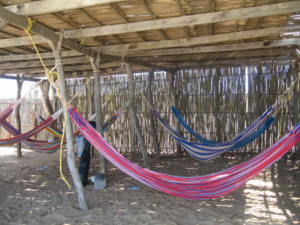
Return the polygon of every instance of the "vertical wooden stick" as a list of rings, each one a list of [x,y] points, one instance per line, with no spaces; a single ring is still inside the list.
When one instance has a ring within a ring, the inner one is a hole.
[[[18,100],[21,96],[21,92],[23,83],[23,77],[21,74],[19,77],[18,75],[16,79],[17,83],[17,98]],[[18,105],[15,110],[15,116],[17,125],[17,129],[21,132],[21,127],[20,110],[20,105]],[[18,143],[17,144],[17,153],[18,157],[22,157],[21,146],[21,142],[20,142]]]
[[[94,102],[96,114],[96,129],[103,137],[103,131],[102,127],[103,121],[102,109],[101,94],[100,74],[100,50],[98,50],[96,58],[90,58],[90,60],[92,67],[94,71]],[[105,157],[101,154],[99,152],[99,172],[106,174],[106,161]]]
[[[126,63],[125,64],[127,71],[128,76],[129,96],[129,103],[131,118],[131,120],[135,128],[135,129],[138,139],[141,149],[142,157],[143,155],[144,163],[146,168],[150,169],[149,161],[148,159],[147,150],[145,144],[144,138],[142,134],[141,128],[139,124],[139,122],[136,116],[136,110],[134,102],[135,102],[135,86],[133,72],[131,68],[130,64]]]
[[[153,140],[154,148],[156,152],[157,158],[160,158],[160,150],[157,135],[156,131],[155,126],[153,115],[150,108],[149,107],[150,124],[151,132]],[[152,96],[151,85],[154,73],[154,69],[155,68],[151,69],[148,75],[147,93],[147,98],[150,104],[152,105]]]
[[[172,104],[174,106],[178,109],[179,109],[178,104],[178,100],[179,96],[177,94],[174,89],[174,85],[175,77],[176,72],[171,72],[173,73],[168,73],[169,79],[169,86],[171,94]],[[176,117],[173,114],[173,117],[175,125],[175,131],[179,133],[180,133],[180,124],[178,120],[174,118]],[[181,145],[180,144],[176,142],[176,153],[177,157],[181,157],[182,155],[181,149]]]

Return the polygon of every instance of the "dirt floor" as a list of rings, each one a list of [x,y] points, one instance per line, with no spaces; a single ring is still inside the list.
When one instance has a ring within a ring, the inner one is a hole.
[[[64,182],[60,179],[59,168],[59,153],[48,155],[24,149],[22,158],[16,158],[16,148],[0,148],[0,224],[132,224],[258,224],[300,224],[300,161],[294,161],[283,159],[241,188],[226,196],[218,199],[206,201],[194,201],[177,198],[157,191],[138,182],[111,165],[109,167],[107,188],[102,191],[95,191],[92,182],[84,189],[90,210],[86,211],[79,211],[74,185],[69,190]],[[154,170],[175,175],[186,176],[203,175],[219,171],[232,166],[243,160],[219,158],[213,161],[202,163],[190,157],[179,159],[172,157],[164,157],[161,159],[151,158],[151,163]],[[92,159],[90,175],[94,175],[98,171],[96,154]],[[133,154],[125,156],[136,162],[141,163],[140,155]],[[64,173],[69,181],[72,182],[66,161],[64,161]],[[139,186],[139,191],[127,189],[133,186]],[[41,170],[45,165],[47,169]]]

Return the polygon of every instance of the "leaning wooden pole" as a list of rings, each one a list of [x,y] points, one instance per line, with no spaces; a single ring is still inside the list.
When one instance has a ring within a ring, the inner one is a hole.
[[[172,104],[174,106],[178,109],[178,98],[179,98],[177,93],[175,92],[174,88],[175,76],[176,72],[171,72],[173,73],[168,73],[169,79],[169,86],[171,94]],[[176,117],[174,115],[173,117],[175,125],[175,131],[179,133],[180,133],[180,124],[178,120],[174,118]],[[181,145],[180,144],[176,142],[176,155],[179,157],[183,156],[182,155],[181,149]]]
[[[103,137],[103,131],[102,127],[103,121],[102,109],[101,94],[100,72],[100,50],[98,50],[96,58],[90,58],[91,65],[94,71],[94,101],[96,116],[96,129]],[[105,174],[106,174],[106,160],[104,156],[100,153],[99,154],[99,172]]]
[[[19,77],[18,75],[16,79],[17,83],[17,98],[18,100],[21,96],[21,92],[23,83],[23,77],[21,74]],[[20,110],[20,105],[18,105],[15,110],[15,116],[17,125],[17,129],[21,132],[21,127]],[[18,157],[22,157],[21,144],[21,142],[20,142],[18,143],[17,144],[17,153]]]
[[[153,140],[154,150],[155,148],[157,158],[160,158],[160,150],[157,135],[156,131],[155,124],[152,112],[150,106],[149,109],[149,114],[150,124],[151,132]],[[151,88],[151,86],[154,74],[154,68],[150,70],[148,75],[147,90],[147,98],[150,104],[152,105],[153,103],[153,98]]]
[[[78,196],[79,206],[81,210],[88,210],[88,207],[85,198],[82,182],[79,175],[78,169],[75,162],[74,146],[72,126],[70,118],[67,113],[66,116],[66,127],[67,153],[67,158],[69,169],[71,173],[74,183],[76,191]],[[61,49],[63,38],[63,32],[61,32],[59,36],[59,39],[57,43],[51,42],[53,41],[48,40],[48,42],[52,49],[55,57],[56,63],[56,68],[59,75],[59,88],[61,96],[67,100],[68,100],[67,95],[67,89],[65,81],[65,76],[62,62]],[[63,106],[64,114],[65,116],[65,109]]]
[[[135,84],[134,79],[133,72],[131,68],[130,64],[126,63],[125,64],[127,71],[128,78],[129,94],[129,105],[131,117],[132,122],[135,128],[135,129],[138,139],[141,149],[142,154],[144,161],[145,167],[149,169],[150,169],[150,167],[148,158],[147,151],[143,135],[140,127],[139,122],[136,116],[136,110],[134,102],[135,102]]]

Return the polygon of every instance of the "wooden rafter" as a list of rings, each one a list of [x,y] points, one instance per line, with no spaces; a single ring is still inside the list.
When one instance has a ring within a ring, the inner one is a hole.
[[[127,24],[130,22],[126,19],[126,15],[122,15],[124,14],[118,7],[113,4],[109,4],[110,7],[115,13],[116,14]],[[137,37],[138,35],[140,39],[145,42],[145,39],[137,32],[136,31]]]
[[[102,36],[134,32],[150,30],[154,30],[166,28],[177,27],[189,25],[194,25],[205,24],[228,21],[233,20],[237,20],[251,18],[274,15],[289,13],[300,11],[300,4],[295,1],[293,2],[289,2],[253,7],[217,12],[198,15],[191,15],[187,16],[164,19],[145,21],[139,22],[134,22],[126,24],[120,24],[107,26],[88,28],[82,29],[82,34],[80,34],[78,30],[65,31],[65,38],[71,38],[71,39],[83,37],[89,37]],[[38,40],[42,43],[45,43],[45,41]],[[36,41],[39,39],[34,37]]]
[[[144,0],[141,0],[142,4],[143,4],[147,11],[152,17],[155,21],[157,18],[157,17],[151,10],[147,4]],[[159,31],[164,38],[165,40],[169,40],[169,39],[166,35],[165,31],[162,29],[159,30]]]
[[[300,45],[300,39],[295,38],[293,39],[289,39],[277,40],[273,41],[270,45],[265,45],[265,41],[247,43],[231,44],[215,46],[196,47],[190,48],[174,48],[153,50],[133,51],[128,52],[125,54],[129,57],[141,57],[154,56],[167,55],[196,54],[201,53],[222,52],[243,51],[247,50],[256,49],[265,49],[277,47],[289,46],[293,46]],[[17,61],[22,61],[38,59],[38,56],[35,54],[20,54],[18,55],[10,55],[0,56],[0,62]],[[62,57],[68,57],[81,56],[82,54],[72,50],[70,51],[62,51]],[[50,52],[46,53],[41,53],[42,58],[46,59],[53,58],[53,54]],[[120,55],[120,52],[115,54]],[[230,55],[230,53],[227,54]]]
[[[120,52],[126,49],[126,52],[141,50],[158,49],[177,47],[189,46],[193,46],[207,44],[222,42],[251,38],[268,36],[275,35],[285,32],[292,31],[300,29],[300,25],[295,26],[290,26],[282,27],[268,28],[257,30],[252,30],[233,33],[229,33],[225,35],[223,34],[214,35],[210,36],[196,37],[188,39],[166,40],[150,42],[143,43],[139,43],[120,45],[106,46],[100,48],[103,53],[114,52]]]
[[[214,0],[210,0],[211,5],[210,10],[211,12],[215,12],[215,4]],[[210,23],[210,34],[213,35],[213,23]]]
[[[176,3],[179,9],[181,16],[186,16],[185,12],[181,7],[179,0],[176,0]],[[184,26],[184,28],[187,38],[190,38],[191,36],[187,26]]]
[[[0,18],[1,18],[8,21],[8,22],[20,27],[26,29],[28,25],[28,23],[27,19],[14,13],[13,13],[1,6],[0,7]],[[31,28],[31,32],[35,33],[53,42],[57,42],[59,37],[56,33],[49,29],[37,23],[33,23],[33,24]],[[64,38],[62,45],[67,48],[71,49],[93,58],[95,57],[95,52],[91,49],[81,46],[73,41]],[[124,62],[140,65],[150,68],[154,67],[153,66],[153,65],[145,62],[141,62],[137,60],[125,57]],[[102,60],[113,61],[119,61],[122,59],[121,57],[102,54],[101,53],[101,58]],[[166,68],[159,68],[163,70]]]
[[[126,0],[88,0],[82,1],[66,0],[60,1],[62,0],[45,0],[43,1],[31,2],[14,5],[5,7],[7,9],[15,13],[20,15],[27,16],[46,14],[50,13],[59,12],[67,10],[90,7],[100,5],[112,3],[122,2]]]
[[[129,50],[139,50],[146,49],[174,47],[189,46],[214,43],[221,42],[244,39],[248,38],[261,37],[265,36],[276,35],[280,33],[287,32],[295,30],[299,30],[299,25],[295,26],[290,26],[282,27],[268,28],[257,30],[252,30],[244,31],[233,33],[221,34],[209,36],[201,37],[196,37],[188,39],[169,40],[165,40],[152,42],[138,43],[122,45],[113,45],[109,47],[103,47],[103,50],[107,49],[107,51],[123,51],[124,47]],[[31,43],[28,37],[20,37],[18,38],[0,39],[0,48],[26,45],[30,45]],[[37,36],[33,36],[35,43],[40,44],[46,41],[42,38]]]
[[[103,24],[90,14],[84,9],[80,9],[80,11],[84,13],[88,18],[96,23],[100,26],[103,26]],[[98,40],[100,39],[96,37],[93,37],[94,41],[95,41],[101,44],[101,45],[105,45],[102,41]],[[124,42],[116,35],[111,35],[116,39],[122,44],[124,44]]]

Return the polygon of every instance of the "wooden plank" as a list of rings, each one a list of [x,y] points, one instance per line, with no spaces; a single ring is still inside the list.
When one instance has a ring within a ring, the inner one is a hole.
[[[235,44],[219,45],[209,46],[205,46],[189,48],[174,48],[154,50],[134,51],[128,51],[126,52],[126,56],[131,57],[154,56],[163,55],[177,55],[186,54],[201,53],[222,52],[237,51],[241,51],[253,49],[264,49],[276,47],[300,45],[300,38],[290,38],[292,39],[287,39],[272,41],[269,45],[265,45],[265,41],[257,42],[241,43]],[[111,54],[117,54],[112,52]]]
[[[228,57],[232,57],[237,54],[237,55],[241,54],[247,56],[247,52],[244,52],[244,50],[259,49],[266,49],[270,48],[275,47],[289,46],[300,45],[300,38],[295,38],[291,39],[278,40],[274,41],[268,45],[264,45],[265,43],[264,41],[258,42],[241,43],[237,44],[232,44],[213,46],[208,46],[189,48],[175,48],[158,50],[138,51],[134,51],[126,53],[127,56],[132,57],[141,57],[166,55],[181,55],[202,53],[219,52],[242,51],[240,52],[236,52],[228,53]],[[0,62],[11,61],[23,61],[27,60],[38,59],[37,54],[21,54],[19,55],[14,55],[0,56]],[[62,51],[62,57],[67,57],[78,56],[82,55],[82,54],[72,50],[70,51]],[[43,59],[52,58],[54,57],[52,52],[50,53],[41,53],[41,56]],[[252,57],[254,55],[249,54],[248,56]],[[260,50],[256,53],[259,54]],[[264,55],[263,51],[260,52]],[[156,61],[154,60],[148,60],[151,61]]]
[[[9,23],[5,20],[1,20],[0,23],[0,31]]]
[[[20,27],[24,29],[27,29],[28,25],[28,23],[27,19],[12,12],[8,10],[1,6],[0,7],[0,17],[3,19],[7,20],[8,22]],[[44,40],[43,44],[47,41],[43,39],[43,37],[54,42],[58,42],[58,34],[55,33],[51,30],[37,23],[33,23],[31,30],[31,32],[41,35],[38,37]],[[83,47],[71,40],[64,39],[63,42],[63,46],[81,53],[88,56],[93,57],[95,55],[93,51],[89,49]]]
[[[25,16],[29,16],[38,15],[69,10],[89,7],[106,4],[113,3],[122,2],[125,0],[81,0],[77,1],[71,0],[63,0],[65,1],[57,0],[42,0],[44,1],[31,2],[14,5],[5,7],[7,9],[17,14]]]
[[[100,36],[136,32],[150,30],[166,29],[167,28],[188,26],[204,24],[221,22],[233,20],[236,20],[252,18],[269,16],[283,14],[292,13],[300,11],[300,4],[296,1],[292,2],[288,2],[247,8],[216,12],[178,17],[173,18],[161,19],[153,21],[149,21],[135,22],[127,24],[122,24],[106,26],[82,29],[82,37]],[[65,31],[65,38],[79,38],[81,37],[77,30]]]
[[[300,30],[300,24],[295,26],[291,26],[270,28],[237,32],[233,33],[221,34],[209,36],[198,37],[186,39],[170,40],[166,40],[150,42],[137,43],[121,45],[105,46],[101,47],[101,53],[122,52],[125,50],[127,54],[128,51],[156,49],[168,48],[193,46],[203,44],[207,44],[221,42],[231,41],[243,39],[262,37],[271,36],[277,35],[283,32]]]
[[[12,12],[0,6],[0,18],[7,20],[8,22],[20,27],[27,29],[28,24],[27,19]],[[33,23],[31,30],[31,32],[38,34],[39,34],[44,41],[43,37],[57,44],[59,35],[54,32],[51,30],[37,23]],[[92,49],[86,48],[82,46],[71,40],[65,39],[64,37],[62,45],[67,48],[74,50],[92,58],[94,58],[95,54],[95,53]],[[135,64],[142,65],[142,64],[147,67],[151,68],[154,66],[151,64],[137,61],[137,60],[125,57],[124,60],[125,62]],[[101,58],[102,60],[113,61],[119,61],[123,58],[116,56],[112,56],[101,54]],[[163,68],[159,68],[157,69],[164,70],[164,68]]]

